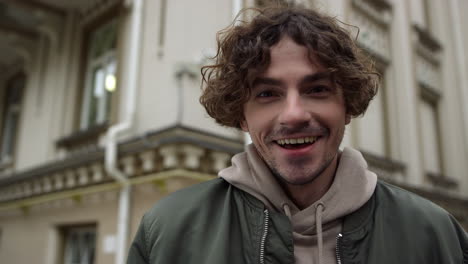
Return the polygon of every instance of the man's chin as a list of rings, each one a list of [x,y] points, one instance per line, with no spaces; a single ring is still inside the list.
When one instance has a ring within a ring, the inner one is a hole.
[[[301,185],[305,185],[310,183],[314,181],[317,177],[315,176],[309,176],[305,177],[301,177],[287,178],[283,178],[283,182],[284,182],[290,185],[300,186]]]
[[[277,170],[273,171],[273,173],[280,182],[292,185],[304,185],[309,183],[313,181],[317,178],[319,174],[311,172],[292,170],[288,171],[284,170]]]

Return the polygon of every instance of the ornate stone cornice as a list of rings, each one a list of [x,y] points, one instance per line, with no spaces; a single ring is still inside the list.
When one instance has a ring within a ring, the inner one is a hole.
[[[232,155],[243,150],[243,142],[222,137],[186,127],[176,126],[148,133],[119,144],[119,166],[129,178],[136,178],[165,171],[183,169],[189,171],[202,173],[214,176],[221,169],[226,167]],[[104,151],[100,148],[95,148],[91,150],[73,154],[62,160],[55,161],[30,170],[14,174],[0,180],[0,206],[6,202],[17,201],[61,192],[113,183],[113,179],[106,174],[104,168]]]

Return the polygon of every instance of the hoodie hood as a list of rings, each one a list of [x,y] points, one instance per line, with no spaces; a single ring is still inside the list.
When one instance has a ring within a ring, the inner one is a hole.
[[[317,207],[320,207],[321,223],[325,230],[327,225],[355,211],[367,202],[373,193],[376,185],[377,177],[373,172],[367,170],[367,164],[360,152],[350,148],[345,148],[341,154],[334,180],[330,188],[320,199],[309,206],[301,210],[292,202],[268,167],[257,152],[253,144],[249,144],[245,152],[237,154],[232,158],[232,166],[220,171],[219,176],[227,181],[231,184],[255,197],[264,203],[267,208],[286,214],[290,218],[294,232],[304,235],[310,235],[316,233]]]

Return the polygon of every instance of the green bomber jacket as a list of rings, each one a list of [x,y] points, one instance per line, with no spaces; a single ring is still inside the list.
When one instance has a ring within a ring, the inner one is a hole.
[[[287,216],[279,212],[268,210],[259,200],[237,188],[222,179],[218,178],[175,192],[157,203],[150,211],[145,214],[129,251],[127,264],[158,264],[169,263],[173,264],[266,263],[294,263],[294,249],[291,224]],[[336,238],[337,246],[336,255],[338,264],[365,263],[393,264],[397,263],[414,264],[468,264],[468,236],[451,215],[441,208],[423,198],[379,180],[374,194],[364,206],[344,218],[342,233]]]

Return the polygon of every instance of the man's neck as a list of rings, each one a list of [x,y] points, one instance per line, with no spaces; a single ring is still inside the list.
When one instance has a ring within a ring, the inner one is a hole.
[[[339,155],[336,155],[329,166],[317,177],[315,179],[308,183],[300,185],[295,185],[284,182],[281,183],[282,187],[290,198],[300,210],[307,208],[318,200],[328,191],[331,186],[333,182],[337,167],[338,167]]]

